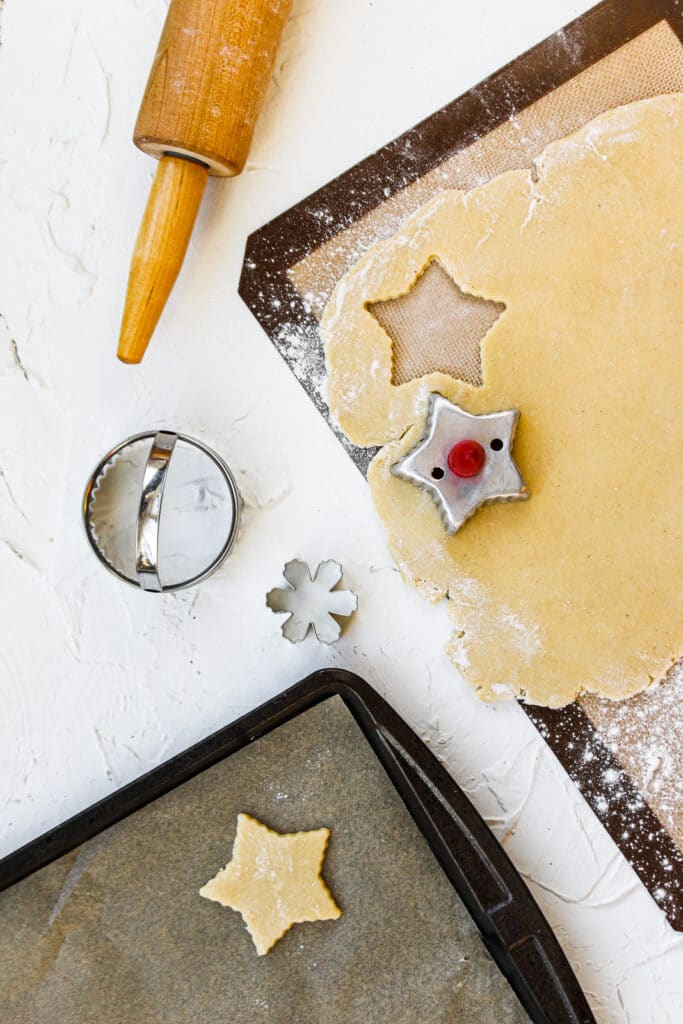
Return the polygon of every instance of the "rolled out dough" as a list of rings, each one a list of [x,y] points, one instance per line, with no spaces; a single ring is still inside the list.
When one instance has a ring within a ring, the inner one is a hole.
[[[409,218],[394,236],[373,246],[337,286],[323,317],[330,409],[347,436],[358,445],[385,445],[371,464],[368,481],[401,572],[434,601],[447,596],[455,628],[448,653],[483,699],[520,696],[533,703],[560,707],[584,690],[623,699],[661,679],[683,650],[683,237],[683,94],[641,101],[603,114],[578,132],[547,147],[530,170],[510,171],[469,192],[445,190]],[[529,502],[486,506],[453,537],[447,535],[430,495],[390,474],[390,466],[421,438],[429,392],[439,392],[473,414],[515,408],[522,412],[513,455],[532,493]],[[477,387],[437,372],[395,387],[391,382],[391,341],[366,305],[403,295],[435,258],[464,292],[504,304],[506,309],[482,341],[483,386]]]

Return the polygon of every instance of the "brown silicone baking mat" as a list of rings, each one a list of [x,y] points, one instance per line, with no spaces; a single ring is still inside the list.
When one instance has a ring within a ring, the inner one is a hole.
[[[356,1024],[383,1020],[398,1024],[484,1020],[520,1024],[529,1018],[483,945],[477,929],[341,697],[334,695],[192,778],[0,894],[0,1019],[10,1024],[128,1024],[146,1021],[298,1024]],[[197,890],[230,859],[238,813],[245,810],[282,833],[328,826],[332,833],[322,872],[343,913],[341,920],[294,926],[265,957],[258,958],[239,914],[201,898]]]
[[[527,166],[550,140],[560,138],[609,108],[650,96],[683,90],[683,8],[677,0],[606,0],[253,234],[248,241],[239,292],[358,466],[364,472],[375,450],[355,448],[331,423],[324,396],[325,367],[317,322],[337,281],[377,239],[392,234],[405,217],[443,187],[471,188],[508,169]],[[661,686],[618,705],[590,696],[559,712],[525,705],[529,715],[674,926],[683,930],[683,806],[680,781],[683,773],[683,672],[679,665]],[[436,368],[477,381],[478,340],[499,313],[494,304],[470,300],[448,282],[437,264],[432,264],[407,296],[374,306],[373,312],[394,342],[394,380],[399,382]]]

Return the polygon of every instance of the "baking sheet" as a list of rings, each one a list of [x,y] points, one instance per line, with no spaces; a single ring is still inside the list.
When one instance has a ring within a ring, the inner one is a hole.
[[[475,927],[342,699],[332,697],[239,751],[0,894],[0,1019],[15,1024],[129,1024],[133,1021],[193,1022],[343,1024],[374,1020],[410,1024],[420,1021],[494,1020],[499,1024],[520,1024],[528,1017],[486,951]],[[198,897],[198,888],[230,859],[237,813],[245,810],[280,832],[329,827],[332,833],[323,874],[344,915],[339,921],[294,926],[266,957],[258,958],[239,914]]]
[[[561,137],[610,107],[660,93],[683,90],[683,10],[677,0],[606,0],[565,28],[251,236],[247,247],[240,292],[323,415],[330,421],[324,395],[324,362],[317,321],[338,279],[373,242],[394,232],[404,218],[443,187],[470,188],[510,168],[527,166],[549,141]],[[683,671],[679,666],[661,687],[620,704],[589,697],[562,711],[525,708],[675,927],[683,930],[683,820],[681,816],[681,768],[683,764]],[[430,273],[431,280],[390,305],[381,315],[400,358],[398,378],[448,367],[463,356],[452,340],[463,336],[462,322],[483,334],[487,312],[474,302],[467,307],[452,293],[450,313],[424,337],[423,308],[444,308],[440,275]],[[376,449],[359,449],[334,430],[360,469],[365,470]],[[423,338],[418,352],[415,339]]]

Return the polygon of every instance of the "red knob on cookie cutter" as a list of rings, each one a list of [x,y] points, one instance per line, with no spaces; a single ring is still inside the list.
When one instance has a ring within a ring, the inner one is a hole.
[[[461,478],[470,478],[478,475],[483,468],[486,461],[486,454],[482,445],[474,439],[465,439],[454,445],[450,450],[448,456],[448,466],[455,475]]]

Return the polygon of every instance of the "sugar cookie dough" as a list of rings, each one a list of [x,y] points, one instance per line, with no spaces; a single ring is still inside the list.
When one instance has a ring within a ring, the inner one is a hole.
[[[330,833],[327,828],[292,834],[278,834],[246,813],[238,815],[232,860],[200,889],[200,895],[239,912],[242,916],[259,955],[265,955],[293,924],[340,918],[341,912],[321,877],[321,869]]]
[[[547,147],[530,170],[510,171],[467,193],[444,190],[408,219],[395,236],[374,245],[338,285],[323,316],[330,409],[347,436],[358,445],[385,445],[371,464],[368,481],[402,573],[434,601],[447,596],[455,628],[448,653],[484,699],[519,696],[535,703],[560,707],[584,690],[622,699],[661,679],[683,650],[683,229],[683,95],[675,94],[638,102],[603,114],[576,133]],[[430,495],[390,474],[390,466],[421,438],[429,393],[437,391],[472,414],[516,408],[521,411],[514,456],[532,495],[528,502],[484,507],[453,538],[447,535]],[[404,294],[434,258],[465,292],[504,304],[505,310],[482,342],[483,386],[477,387],[437,372],[395,387],[391,382],[391,341],[365,305]]]

